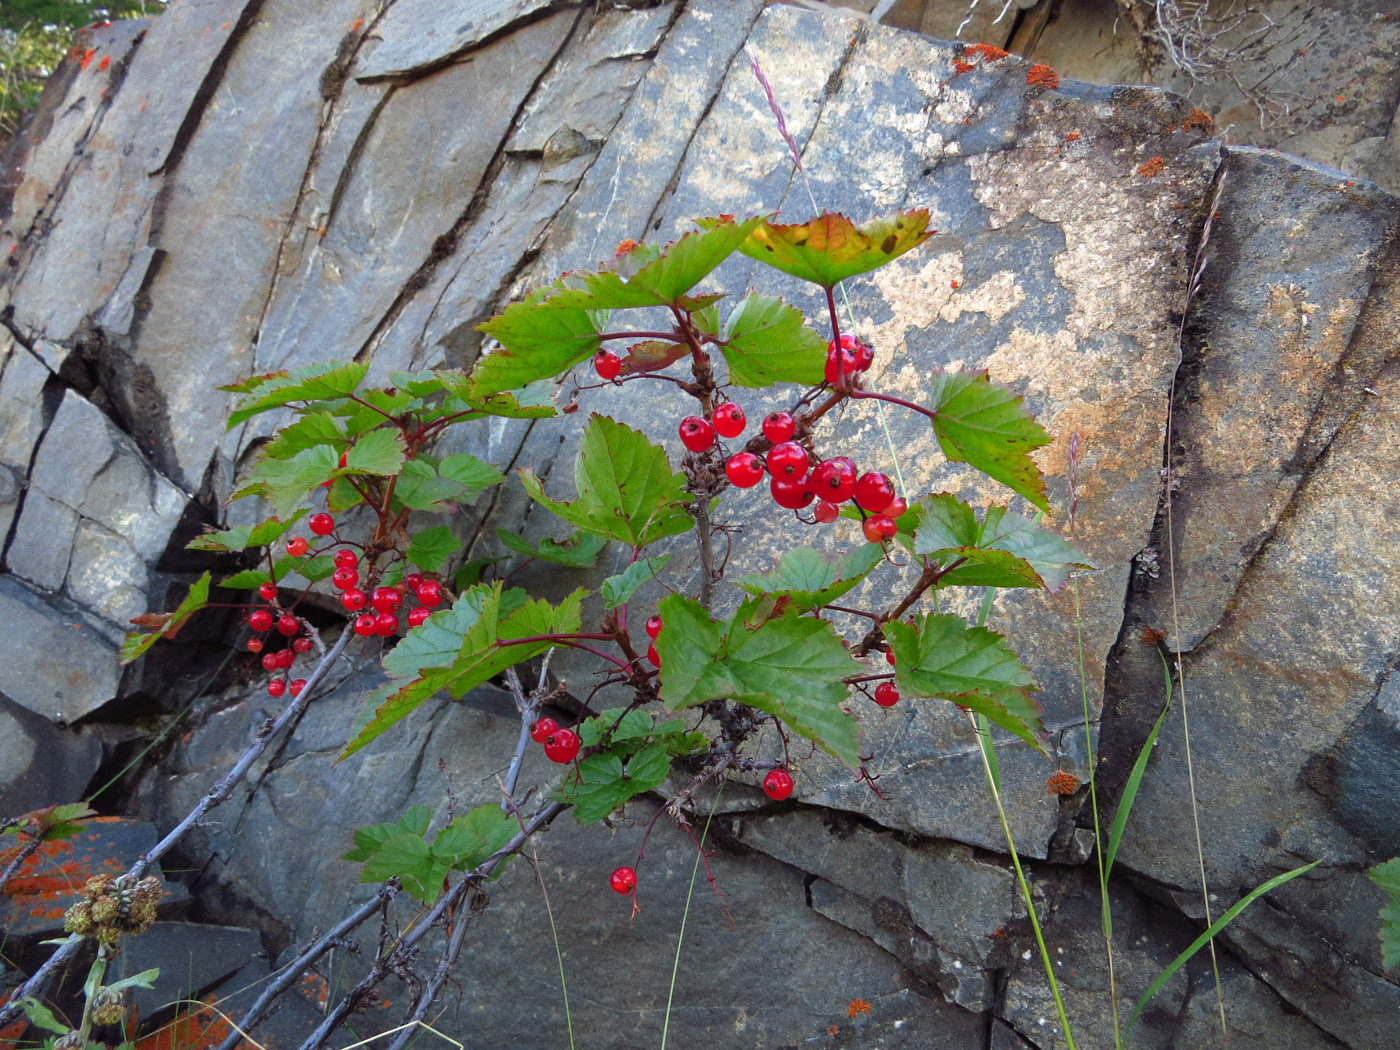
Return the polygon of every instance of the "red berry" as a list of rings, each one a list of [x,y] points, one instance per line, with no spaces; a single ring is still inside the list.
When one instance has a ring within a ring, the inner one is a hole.
[[[441,584],[434,580],[424,580],[417,589],[417,596],[420,603],[430,608],[434,608],[442,603],[443,597]]]
[[[394,587],[378,587],[374,591],[370,601],[373,608],[380,613],[391,613],[397,611],[402,605],[402,596]]]
[[[880,706],[888,708],[893,706],[900,700],[900,695],[894,683],[890,681],[884,681],[877,686],[874,693],[874,700]]]
[[[827,383],[840,386],[844,378],[859,371],[857,359],[855,352],[846,348],[837,349],[833,347],[829,349],[824,371],[824,376]]]
[[[296,536],[287,541],[286,547],[289,555],[293,557],[302,557],[307,553],[308,547],[308,542],[304,537]]]
[[[538,719],[531,729],[531,738],[538,743],[542,743],[559,728],[557,723],[553,718],[546,717]]]
[[[342,606],[348,611],[354,612],[364,608],[367,602],[367,597],[363,591],[356,587],[352,587],[343,591],[341,597]]]
[[[301,621],[294,615],[287,614],[278,618],[276,626],[279,633],[289,637],[293,636],[301,632]]]
[[[293,697],[297,697],[304,690],[306,683],[306,679],[297,679],[289,682],[289,691]]]
[[[399,624],[397,616],[391,612],[381,612],[375,618],[375,633],[387,637],[392,635],[397,631]]]
[[[802,509],[811,503],[815,498],[806,479],[800,478],[794,480],[774,478],[770,485],[770,492],[775,502],[782,507],[795,510]]]
[[[897,519],[907,511],[908,507],[907,503],[905,499],[897,496],[885,509],[884,512],[887,516],[893,519]]]
[[[338,590],[345,590],[356,587],[359,581],[359,575],[355,568],[344,567],[335,569],[331,577],[332,586]]]
[[[615,353],[607,350],[601,350],[594,355],[593,364],[596,373],[603,379],[609,381],[614,380],[620,372],[621,360]]]
[[[875,515],[863,521],[862,530],[868,541],[875,543],[880,543],[897,533],[897,527],[892,519],[885,515]]]
[[[663,626],[663,621],[659,614],[654,614],[645,622],[645,631],[649,638],[656,639],[661,631]]]
[[[285,670],[290,669],[295,660],[295,654],[293,650],[289,648],[285,648],[276,652],[277,664],[278,668]]]
[[[893,649],[887,649],[885,653],[885,658],[888,664],[892,667],[896,666],[896,658]]]
[[[689,416],[682,421],[679,427],[679,434],[682,442],[687,449],[693,452],[701,452],[713,446],[716,440],[714,427],[707,420],[697,416]]]
[[[343,548],[335,552],[333,560],[336,567],[342,569],[356,569],[358,565],[359,561],[358,555],[352,550],[347,548]]]
[[[770,441],[777,444],[791,440],[795,433],[795,422],[792,416],[786,411],[771,413],[763,420],[762,429],[764,436]]]
[[[746,424],[746,416],[742,408],[733,402],[728,402],[715,407],[713,414],[713,426],[720,436],[728,438],[736,437],[744,431]]]
[[[261,663],[264,670],[271,672],[276,671],[279,667],[279,658],[277,652],[269,652],[264,654],[261,659]]]
[[[769,451],[766,460],[767,468],[775,480],[781,478],[791,480],[801,479],[807,475],[810,463],[806,449],[794,442],[782,442]]]
[[[268,682],[266,690],[269,696],[276,698],[283,696],[286,691],[287,683],[282,679],[274,679]]]
[[[264,642],[259,638],[250,638],[247,642],[247,649],[254,654],[262,652]]]
[[[813,513],[816,521],[823,523],[829,523],[835,521],[839,516],[839,508],[835,505],[825,501],[821,501],[817,505]]]
[[[634,870],[630,867],[623,866],[615,869],[610,878],[610,886],[614,892],[624,895],[634,892],[637,884],[637,876]]]
[[[863,372],[869,369],[873,362],[874,351],[872,347],[858,341],[853,349],[855,358],[856,371]]]
[[[763,784],[764,791],[772,798],[780,801],[788,798],[791,794],[794,787],[794,781],[791,775],[784,769],[773,769],[765,777]]]
[[[421,606],[410,611],[407,617],[407,622],[410,628],[414,628],[421,625],[424,622],[432,615],[432,611]]]
[[[757,456],[748,452],[741,452],[731,456],[726,465],[726,474],[730,482],[738,488],[749,488],[758,484],[764,476],[763,461]]]
[[[292,643],[292,649],[297,653],[305,653],[311,650],[313,646],[312,640],[308,637],[303,636],[295,639]]]
[[[572,761],[580,751],[581,742],[577,733],[569,729],[558,729],[544,740],[544,750],[546,755],[551,761],[561,764],[565,764]]]
[[[854,498],[857,505],[870,512],[879,514],[885,511],[896,497],[896,491],[892,482],[887,476],[879,472],[869,472],[860,476],[855,485]]]
[[[361,637],[369,637],[375,633],[377,619],[375,615],[366,613],[361,615],[354,620],[354,630],[356,634]]]
[[[263,609],[259,609],[252,612],[249,616],[248,621],[250,626],[253,630],[261,633],[271,629],[273,622],[273,615],[269,610]]]
[[[857,483],[857,472],[855,464],[849,457],[842,456],[825,460],[812,470],[811,486],[820,498],[834,504],[842,503],[850,499],[855,491]]]
[[[277,587],[273,584],[269,582],[261,585],[258,589],[258,594],[263,600],[271,602],[277,598]]]
[[[661,665],[661,661],[653,641],[649,646],[646,655],[648,660],[658,669]]]
[[[310,516],[308,520],[308,526],[313,533],[323,536],[328,535],[335,529],[335,519],[328,513],[320,512]]]
[[[424,581],[423,575],[416,573],[410,573],[404,578],[404,583],[408,589],[413,590],[415,594]]]

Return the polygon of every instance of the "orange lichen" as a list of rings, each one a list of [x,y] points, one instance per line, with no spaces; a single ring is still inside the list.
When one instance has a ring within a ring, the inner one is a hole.
[[[1079,778],[1063,771],[1057,771],[1048,778],[1046,782],[1047,793],[1062,795],[1071,795],[1080,788],[1082,782]]]
[[[329,984],[325,978],[313,973],[309,973],[302,976],[299,987],[299,991],[305,998],[314,1003],[317,1007],[324,1008],[328,1002],[329,994]]]
[[[834,1036],[838,1034],[839,1030],[839,1025],[832,1024],[826,1031],[826,1034],[830,1036]]]
[[[80,68],[86,70],[91,62],[93,57],[95,54],[95,49],[89,47],[84,53],[80,61]]]
[[[872,1010],[871,1004],[862,998],[858,998],[851,1001],[847,1009],[848,1018],[853,1020],[859,1016],[864,1015],[869,1015]]]
[[[638,242],[630,238],[626,238],[619,243],[614,253],[618,257],[628,254],[638,247]]]
[[[209,1004],[200,1009],[182,1016],[136,1042],[136,1050],[211,1050],[221,1044],[233,1030],[229,1022]],[[237,1044],[241,1047],[249,1046],[247,1041]],[[212,997],[203,1001],[212,1005]]]
[[[1140,640],[1142,644],[1152,646],[1158,646],[1165,642],[1167,635],[1165,631],[1154,628],[1150,626],[1144,626],[1140,636]]]
[[[361,17],[356,19],[352,24],[350,28],[350,32],[358,32],[360,28],[364,25],[364,18]]]
[[[1072,142],[1079,141],[1081,137],[1080,133],[1076,131],[1071,131],[1065,135],[1065,142]]]
[[[103,56],[98,65],[98,70],[104,72],[109,68],[111,61],[110,56]]]
[[[1200,130],[1208,133],[1213,130],[1213,118],[1206,112],[1198,108],[1193,108],[1180,126],[1181,130]]]
[[[975,64],[964,61],[956,58],[953,63],[955,75],[959,75],[973,71],[977,68]]]
[[[1147,178],[1154,177],[1161,173],[1165,166],[1164,158],[1158,156],[1154,156],[1137,168],[1137,174],[1142,177]]]
[[[1035,64],[1027,72],[1026,81],[1028,85],[1051,89],[1056,89],[1059,85],[1059,75],[1047,65]]]
[[[950,285],[952,290],[956,290],[960,287],[960,282],[955,279],[950,281]]]
[[[971,58],[979,55],[986,61],[992,61],[1008,57],[1009,52],[1000,48],[984,43],[969,45],[964,49],[964,58]]]

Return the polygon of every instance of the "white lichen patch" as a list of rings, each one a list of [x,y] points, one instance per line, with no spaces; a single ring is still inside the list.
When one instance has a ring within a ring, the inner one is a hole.
[[[954,89],[944,89],[940,100],[934,108],[933,115],[936,120],[949,125],[960,125],[972,119],[976,112],[976,103],[970,92]]]
[[[998,272],[982,283],[966,288],[961,287],[942,308],[939,315],[944,322],[953,323],[965,312],[984,313],[991,321],[996,322],[1023,302],[1026,296],[1021,286],[1017,284],[1014,272],[1007,270]]]

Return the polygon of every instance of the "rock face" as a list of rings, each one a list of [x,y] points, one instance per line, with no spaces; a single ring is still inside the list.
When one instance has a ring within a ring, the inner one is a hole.
[[[59,71],[3,202],[0,375],[0,716],[23,730],[0,750],[16,767],[47,746],[40,722],[126,721],[194,690],[176,664],[121,678],[114,656],[126,620],[178,597],[185,537],[217,514],[272,424],[260,418],[226,433],[227,382],[325,359],[366,360],[372,371],[470,365],[484,349],[474,325],[561,269],[598,263],[623,239],[673,239],[701,215],[771,211],[798,221],[816,204],[855,215],[927,206],[939,233],[919,250],[844,286],[857,329],[876,345],[879,385],[918,401],[936,367],[976,365],[1021,392],[1056,439],[1040,453],[1060,526],[1066,525],[1071,435],[1078,435],[1075,541],[1099,568],[1073,591],[1000,600],[993,612],[1039,678],[1056,763],[1010,740],[999,747],[1003,793],[1082,1046],[1112,1041],[1087,792],[1047,793],[1052,772],[1084,780],[1095,750],[1110,804],[1163,701],[1161,661],[1142,633],[1161,631],[1186,668],[1124,839],[1111,894],[1122,1013],[1204,925],[1186,755],[1189,737],[1212,918],[1256,884],[1312,859],[1322,864],[1245,912],[1219,942],[1230,1042],[1246,1047],[1397,1049],[1400,987],[1382,968],[1376,936],[1381,895],[1361,871],[1400,851],[1394,806],[1400,553],[1396,199],[1330,169],[1209,139],[1183,99],[1151,89],[1090,87],[1013,58],[840,17],[744,0],[697,0],[605,8],[553,2],[398,3],[182,2],[151,22],[93,30],[94,60]],[[706,801],[719,899],[697,881],[672,1017],[694,1045],[1066,1046],[967,725],[945,704],[863,713],[863,743],[886,800],[836,766],[806,762],[794,801],[774,807],[747,782]],[[453,795],[461,808],[498,798],[492,777],[519,732],[509,695],[486,685],[458,705],[436,700],[349,762],[332,761],[378,671],[373,650],[358,654],[241,792],[184,846],[199,915],[257,929],[271,956],[328,928],[371,891],[341,859],[353,829]],[[641,916],[603,897],[608,870],[637,855],[658,800],[632,806],[611,834],[562,819],[538,847],[581,1045],[619,1048],[658,1038],[678,923],[693,878],[695,847],[663,819],[647,844]],[[443,1030],[506,1046],[564,1028],[556,959],[535,876],[518,860],[473,926]],[[162,829],[175,825],[274,709],[238,662],[126,802]],[[459,446],[498,464],[532,465],[552,495],[571,496],[572,442],[590,410],[614,414],[680,453],[670,410],[630,388],[584,391],[578,415],[464,431]],[[1169,982],[1140,1020],[1132,1046],[1210,1045],[1220,1038],[1210,964],[1200,955]],[[977,483],[943,463],[925,427],[854,408],[841,425],[866,448],[896,450],[907,488],[925,492]],[[472,558],[503,555],[492,527],[558,537],[513,482],[455,526]],[[729,571],[759,571],[812,535],[790,519],[752,530]],[[809,291],[737,260],[718,279],[731,291],[750,283],[816,310]],[[590,571],[524,569],[513,579],[557,596],[622,565]],[[799,179],[749,66],[761,63],[805,162]],[[84,788],[85,775],[42,786],[4,769],[5,805]],[[592,665],[561,652],[554,673],[583,683]],[[665,582],[683,588],[696,570],[680,546]],[[229,933],[239,952],[211,981],[246,963],[251,934]],[[534,754],[521,782],[545,787],[552,771]],[[49,728],[86,764],[92,739]],[[737,520],[763,511],[740,493],[725,508]]]

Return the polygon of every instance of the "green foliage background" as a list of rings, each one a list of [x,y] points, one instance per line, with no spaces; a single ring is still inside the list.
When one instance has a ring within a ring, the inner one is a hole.
[[[114,0],[106,5],[69,0],[0,0],[0,140],[11,136],[36,104],[45,82],[70,46],[76,30],[97,21],[153,15],[163,10],[166,0]]]

